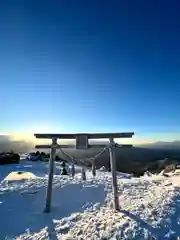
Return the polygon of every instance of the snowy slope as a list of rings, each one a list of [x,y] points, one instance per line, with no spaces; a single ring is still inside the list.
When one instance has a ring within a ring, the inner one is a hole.
[[[180,235],[180,217],[180,192],[179,188],[180,178],[178,175],[167,178],[160,176],[150,176],[139,178],[130,178],[130,176],[118,173],[118,187],[121,209],[116,212],[112,209],[111,173],[99,171],[97,177],[93,177],[89,171],[87,181],[81,181],[78,167],[77,173],[74,179],[70,177],[66,176],[55,175],[53,185],[52,212],[49,214],[43,212],[47,182],[47,164],[43,163],[22,161],[20,165],[0,166],[0,178],[1,182],[0,187],[0,239],[30,239],[34,240],[51,239],[55,240],[60,239],[81,239],[85,240],[108,239],[175,239]],[[8,174],[16,171],[24,171],[31,172],[34,176],[30,179],[8,181],[4,179]],[[55,171],[59,175],[59,165],[57,164]]]

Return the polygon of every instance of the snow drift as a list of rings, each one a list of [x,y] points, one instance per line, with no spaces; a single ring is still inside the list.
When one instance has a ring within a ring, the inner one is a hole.
[[[27,179],[22,179],[18,181],[6,181],[5,177],[1,177],[0,192],[0,214],[1,218],[0,225],[0,239],[24,239],[29,240],[56,239],[88,239],[86,240],[106,239],[177,239],[180,234],[180,196],[179,183],[180,178],[178,175],[167,178],[163,176],[144,176],[140,178],[134,178],[129,175],[118,173],[118,187],[120,206],[120,211],[114,211],[112,207],[113,202],[111,181],[112,182],[111,174],[103,171],[97,172],[97,177],[92,177],[92,173],[88,172],[86,181],[82,181],[78,174],[73,178],[66,176],[54,175],[53,186],[52,211],[48,214],[43,212],[47,183],[47,164],[34,162],[32,163],[22,161],[18,169],[30,172],[38,177]],[[17,171],[17,166],[15,165],[10,167],[0,166],[0,172],[8,173]],[[58,163],[55,171],[58,167]]]

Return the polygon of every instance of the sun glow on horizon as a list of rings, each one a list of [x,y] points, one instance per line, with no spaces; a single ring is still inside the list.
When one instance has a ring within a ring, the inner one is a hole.
[[[36,125],[34,126],[30,126],[24,130],[22,131],[13,132],[6,134],[9,135],[12,140],[18,141],[23,140],[21,141],[33,142],[37,140],[34,136],[35,133],[54,133],[53,128],[49,125]]]
[[[14,133],[9,134],[11,140],[20,141],[24,141],[36,143],[49,143],[52,141],[49,139],[36,139],[34,136],[35,133],[57,133],[57,131],[51,131],[51,129],[43,128],[43,126],[40,130],[40,128],[34,128],[33,130],[27,131],[22,132]],[[151,139],[134,136],[131,138],[124,139],[126,138],[115,139],[115,143],[116,142],[120,144],[140,144],[152,143],[155,142]],[[65,145],[65,143],[69,144],[67,143],[71,140],[59,140],[62,141]],[[63,132],[61,131],[61,133],[65,133]],[[101,141],[100,138],[99,140]],[[59,131],[58,132],[59,134]]]
[[[35,144],[47,144],[51,143],[51,139],[36,139],[34,135],[36,133],[70,133],[70,132],[58,127],[58,129],[54,124],[53,126],[46,124],[39,124],[35,125],[27,126],[25,130],[20,131],[5,133],[1,132],[0,135],[9,137],[10,140],[15,141],[23,141]],[[131,138],[125,138],[115,139],[115,143],[116,142],[120,144],[131,144],[135,145],[148,144],[153,143],[159,141],[170,141],[179,140],[180,138],[180,134],[179,132],[175,134],[173,133],[159,133],[157,132],[153,133],[135,132],[135,135]],[[69,144],[67,143],[71,140],[59,140],[64,144]]]

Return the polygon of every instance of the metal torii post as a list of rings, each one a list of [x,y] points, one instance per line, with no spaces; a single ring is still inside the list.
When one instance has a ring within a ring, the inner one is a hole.
[[[92,175],[95,176],[96,176],[96,170],[95,159],[92,163]]]
[[[53,176],[54,168],[54,163],[56,155],[56,148],[57,142],[57,138],[53,138],[52,141],[50,157],[49,166],[48,183],[46,194],[46,200],[44,212],[48,213],[49,211],[50,213],[51,207],[52,191]]]
[[[109,151],[110,155],[110,160],[112,176],[112,187],[114,199],[114,208],[115,210],[119,210],[119,206],[118,191],[117,182],[116,165],[116,161],[115,150],[115,146],[114,139],[112,138],[109,139],[110,143]]]
[[[112,173],[113,192],[114,194],[114,207],[117,211],[119,209],[118,194],[117,186],[116,165],[115,153],[114,149],[117,144],[115,144],[113,139],[116,138],[131,138],[134,134],[133,132],[129,132],[127,133],[91,133],[69,134],[35,134],[33,135],[37,138],[46,139],[54,139],[52,145],[37,145],[36,148],[51,148],[51,156],[49,166],[49,175],[47,192],[46,201],[46,205],[45,212],[50,212],[51,206],[52,185],[53,175],[54,160],[55,158],[56,148],[72,148],[75,146],[73,145],[58,145],[57,143],[57,139],[71,139],[75,138],[77,144],[78,137],[82,137],[83,134],[86,138],[84,145],[83,146],[81,141],[80,146],[83,149],[91,148],[93,147],[97,148],[102,147],[106,147],[108,146],[104,144],[102,145],[89,145],[87,140],[90,139],[96,139],[105,138],[110,140],[110,144],[109,148],[110,154]],[[128,145],[124,144],[126,145],[121,145],[121,147],[130,147],[133,145]],[[76,148],[78,149],[77,145]]]
[[[75,165],[74,161],[75,163],[74,159],[74,155],[73,158],[73,159],[71,167],[71,174],[73,178],[75,175],[75,168],[74,163]]]

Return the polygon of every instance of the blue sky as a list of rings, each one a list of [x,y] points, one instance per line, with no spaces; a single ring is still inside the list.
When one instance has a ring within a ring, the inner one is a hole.
[[[0,132],[4,133],[41,132],[89,132],[134,131],[137,139],[146,140],[167,140],[180,139],[180,112],[179,108],[180,100],[180,29],[179,1],[133,1],[108,1],[104,0],[78,1],[71,0],[65,1],[33,1],[10,1],[6,0],[0,2],[0,74],[1,82],[0,95],[1,109]]]

